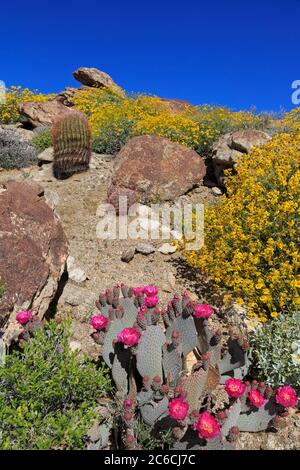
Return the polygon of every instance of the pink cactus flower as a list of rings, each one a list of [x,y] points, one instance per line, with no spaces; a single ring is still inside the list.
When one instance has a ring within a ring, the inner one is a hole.
[[[248,398],[250,402],[254,407],[259,408],[265,404],[266,400],[262,394],[257,390],[255,389],[251,389],[248,394]]]
[[[144,302],[147,307],[149,308],[153,308],[158,304],[159,300],[157,296],[150,296],[145,298],[145,302]]]
[[[143,293],[148,297],[150,297],[157,296],[158,292],[158,288],[154,286],[148,285],[150,286],[145,286],[143,289]]]
[[[21,311],[17,314],[16,319],[17,322],[22,325],[26,325],[29,321],[33,319],[33,315],[32,312],[24,310],[22,311]]]
[[[294,407],[298,404],[298,399],[295,391],[291,386],[287,385],[278,389],[275,399],[276,399],[276,402],[286,408]]]
[[[209,305],[205,304],[198,304],[195,309],[194,312],[194,316],[198,318],[206,319],[211,317],[214,312],[213,308]]]
[[[137,344],[141,336],[139,332],[133,328],[125,328],[118,334],[117,339],[125,345],[131,347]]]
[[[229,397],[238,398],[240,398],[244,394],[246,387],[240,379],[239,379],[230,378],[226,380],[225,385],[225,390],[227,393]]]
[[[189,410],[189,406],[187,402],[180,398],[174,398],[169,404],[169,415],[174,419],[178,421],[181,421],[185,419],[187,415]]]
[[[144,292],[144,288],[142,287],[137,287],[133,289],[134,295],[138,297],[142,296]]]
[[[128,410],[131,410],[132,409],[134,404],[132,399],[128,398],[124,400],[123,403],[123,407]]]
[[[221,433],[220,424],[214,416],[213,416],[208,412],[204,412],[202,413],[201,413],[198,420],[194,425],[194,429],[199,432],[199,437],[205,439],[212,439],[216,437]]]
[[[103,315],[94,315],[90,320],[90,324],[94,329],[98,330],[102,330],[106,328],[108,324],[109,321],[108,318]]]

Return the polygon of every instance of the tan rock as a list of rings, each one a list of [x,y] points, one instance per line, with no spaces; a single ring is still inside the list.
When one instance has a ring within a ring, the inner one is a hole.
[[[125,93],[120,86],[118,86],[108,74],[95,68],[80,67],[73,74],[74,78],[84,85],[91,87],[102,88],[107,88],[113,90],[121,96],[125,96]]]

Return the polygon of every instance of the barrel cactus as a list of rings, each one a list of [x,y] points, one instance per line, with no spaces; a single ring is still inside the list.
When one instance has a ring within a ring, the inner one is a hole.
[[[58,179],[63,179],[75,173],[88,170],[91,156],[91,133],[89,123],[87,117],[82,113],[78,111],[69,111],[59,115],[54,122],[52,129],[52,134],[54,153],[54,161],[53,168],[54,174]]]
[[[90,319],[93,329],[92,336],[97,343],[102,345],[102,357],[111,369],[117,391],[116,395],[121,419],[122,441],[128,449],[141,449],[137,424],[141,419],[153,436],[158,436],[165,430],[172,430],[173,440],[169,447],[178,450],[192,449],[197,450],[230,449],[234,448],[240,431],[255,432],[282,425],[284,421],[284,407],[273,390],[261,383],[244,381],[248,371],[248,343],[241,331],[233,328],[225,335],[218,329],[214,329],[210,318],[214,312],[212,306],[194,303],[186,292],[181,296],[175,295],[162,312],[158,307],[157,288],[152,286],[133,289],[123,285],[102,292],[96,304],[101,312]],[[214,394],[217,389],[226,394],[222,404],[218,404]],[[187,359],[192,354],[194,358],[191,370],[187,369]]]

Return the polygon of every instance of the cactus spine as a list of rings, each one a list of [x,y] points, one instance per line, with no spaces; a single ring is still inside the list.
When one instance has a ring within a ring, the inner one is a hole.
[[[58,179],[63,179],[75,173],[84,171],[88,169],[91,156],[91,135],[89,123],[87,117],[79,111],[69,111],[58,116],[54,122],[52,130],[54,153],[54,164],[53,168],[54,174]]]

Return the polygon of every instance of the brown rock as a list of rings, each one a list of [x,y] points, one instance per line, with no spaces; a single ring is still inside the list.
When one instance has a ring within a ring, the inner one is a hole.
[[[22,308],[30,309],[42,319],[56,293],[59,281],[63,271],[68,254],[68,244],[61,224],[43,198],[43,188],[35,182],[21,182],[11,181],[0,187],[0,276],[4,281],[7,288],[5,293],[0,299],[0,327],[7,323],[7,327],[13,326],[12,331],[16,325],[14,321],[16,313]]]
[[[21,115],[23,119],[30,123],[33,127],[46,126],[51,126],[54,118],[63,112],[69,111],[69,109],[60,102],[55,100],[51,100],[44,102],[30,102],[22,103],[18,105],[18,110]]]
[[[267,143],[271,138],[269,135],[261,131],[255,130],[245,130],[243,131],[238,131],[233,133],[231,137],[231,148],[238,151],[245,153],[249,153],[253,147],[263,145]]]
[[[122,96],[125,96],[125,92],[119,87],[107,73],[101,71],[96,68],[81,67],[76,70],[73,74],[74,78],[84,85],[91,87],[102,88],[107,88],[112,90]]]
[[[188,191],[201,182],[206,172],[204,161],[195,151],[186,147],[172,142],[163,137],[146,135],[133,138],[123,147],[116,157],[114,171],[112,178],[112,182],[108,192],[108,196],[117,190],[121,192],[125,189],[129,189],[135,191],[140,202],[145,203],[172,200]]]
[[[73,105],[72,101],[73,97],[83,88],[79,88],[67,87],[59,93],[54,97],[54,100],[59,102],[66,106],[71,106]]]

